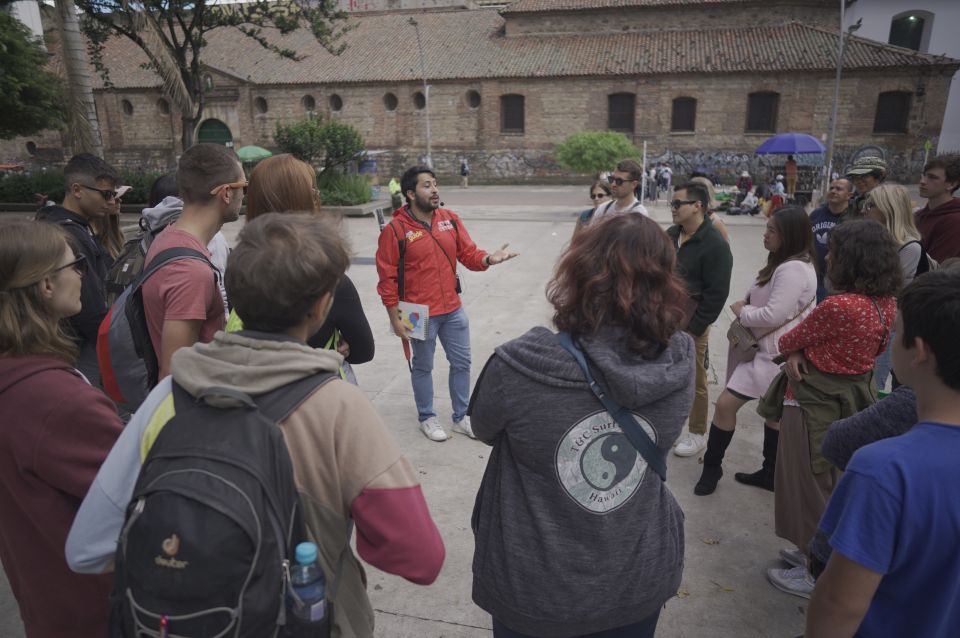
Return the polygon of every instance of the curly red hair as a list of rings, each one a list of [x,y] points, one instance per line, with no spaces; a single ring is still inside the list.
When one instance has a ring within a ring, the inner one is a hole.
[[[628,335],[626,346],[648,359],[657,358],[667,346],[672,335],[681,328],[684,317],[684,305],[687,295],[683,281],[675,270],[676,254],[670,238],[655,222],[640,214],[627,214],[597,220],[574,237],[568,250],[561,258],[553,278],[547,286],[547,297],[555,310],[553,321],[558,329],[569,333],[576,338],[595,335],[601,327],[613,326],[625,328]]]

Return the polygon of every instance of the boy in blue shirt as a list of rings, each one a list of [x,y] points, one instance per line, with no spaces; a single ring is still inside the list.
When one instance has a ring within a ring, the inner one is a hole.
[[[897,636],[939,638],[956,637],[960,621],[960,501],[956,490],[960,480],[960,373],[960,271],[954,269],[926,273],[905,288],[900,297],[892,355],[897,377],[916,391],[918,423],[905,434],[868,445],[855,452],[821,519],[820,529],[829,539],[833,552],[815,587],[808,614],[806,638]]]

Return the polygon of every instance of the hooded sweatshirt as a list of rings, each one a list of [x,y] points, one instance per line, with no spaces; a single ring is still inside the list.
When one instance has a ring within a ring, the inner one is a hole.
[[[927,253],[936,260],[940,262],[952,257],[960,257],[960,197],[955,197],[935,208],[930,209],[929,204],[915,214],[916,224],[922,236],[922,244]]]
[[[289,451],[307,533],[318,545],[320,562],[331,586],[326,593],[334,605],[332,638],[374,635],[374,614],[365,590],[365,574],[350,546],[350,521],[355,522],[357,551],[368,563],[419,584],[429,584],[436,578],[444,560],[444,545],[427,507],[413,469],[405,459],[363,391],[337,378],[322,385],[280,424]],[[172,359],[172,379],[193,396],[211,386],[229,387],[254,397],[315,373],[337,370],[343,358],[335,351],[315,349],[288,336],[253,332],[227,333],[220,331],[211,342],[177,350]],[[174,415],[171,378],[167,377],[154,389],[132,419],[105,462],[78,513],[67,541],[67,559],[73,569],[83,572],[98,572],[111,561],[139,470],[159,432]]]
[[[183,201],[175,196],[166,197],[154,207],[144,208],[141,213],[143,220],[149,229],[156,234],[163,228],[178,219],[183,209]],[[218,231],[208,244],[207,248],[211,254],[210,260],[222,274],[225,274],[230,249],[229,244],[222,231]]]
[[[64,558],[64,543],[74,517],[98,469],[122,430],[122,423],[112,403],[65,362],[50,356],[0,357],[0,558],[18,605],[28,638],[99,638],[106,635],[112,577],[74,574]]]
[[[496,349],[478,381],[469,407],[475,434],[493,448],[477,497],[471,523],[475,537],[473,600],[513,631],[540,636],[569,637],[624,626],[647,618],[675,595],[682,576],[684,543],[682,511],[664,482],[651,470],[589,388],[579,366],[548,329],[538,327]],[[679,435],[694,397],[694,344],[689,334],[677,331],[660,357],[649,361],[627,349],[621,329],[606,329],[580,343],[596,381],[617,401],[629,409],[665,455]]]

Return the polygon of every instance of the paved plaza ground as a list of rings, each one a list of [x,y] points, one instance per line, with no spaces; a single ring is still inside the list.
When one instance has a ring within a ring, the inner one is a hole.
[[[457,435],[442,444],[429,441],[420,433],[406,363],[376,292],[377,274],[372,262],[379,230],[373,218],[348,218],[344,222],[356,258],[349,274],[358,289],[377,340],[375,361],[355,368],[361,385],[418,472],[426,498],[446,544],[447,558],[436,584],[422,588],[367,566],[368,588],[376,612],[377,636],[385,638],[472,638],[490,635],[491,618],[471,601],[473,538],[469,523],[474,500],[490,450],[485,444]],[[662,638],[713,636],[717,638],[793,637],[803,633],[807,601],[777,591],[765,581],[765,568],[782,565],[777,559],[777,550],[788,545],[773,534],[773,494],[735,483],[733,472],[757,470],[761,459],[762,423],[751,402],[741,412],[737,433],[726,457],[724,478],[713,496],[697,497],[691,493],[701,468],[698,458],[682,459],[671,455],[668,461],[668,484],[686,513],[686,555],[684,577],[678,595],[667,603],[656,635]],[[505,187],[442,188],[441,195],[447,207],[459,213],[476,243],[491,250],[508,241],[520,257],[485,273],[465,272],[463,301],[470,318],[474,381],[496,345],[522,334],[534,325],[549,325],[551,313],[543,292],[559,254],[570,239],[576,213],[586,207],[586,187],[511,186]],[[763,218],[726,217],[735,259],[730,302],[742,295],[767,257],[761,243]],[[725,333],[732,315],[727,309],[712,329],[710,340],[710,397],[715,400],[722,388],[727,352]],[[22,638],[16,604],[5,581],[0,575],[0,637]],[[436,408],[449,431],[450,403],[446,387],[447,363],[438,349],[435,373]],[[669,210],[663,201],[650,211],[665,228],[669,223]],[[232,241],[242,221],[225,228]]]

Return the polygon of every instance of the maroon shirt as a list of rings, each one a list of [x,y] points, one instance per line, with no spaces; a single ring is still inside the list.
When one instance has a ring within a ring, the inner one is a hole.
[[[75,574],[68,568],[64,554],[65,541],[75,515],[98,470],[123,427],[112,403],[103,393],[89,385],[69,364],[48,355],[0,359],[0,559],[17,601],[28,638],[102,638],[106,636],[112,575],[95,576]]]
[[[915,219],[917,227],[921,234],[923,247],[929,255],[939,262],[952,257],[960,257],[960,198],[956,197],[933,209],[929,209],[929,204],[915,214]]]

